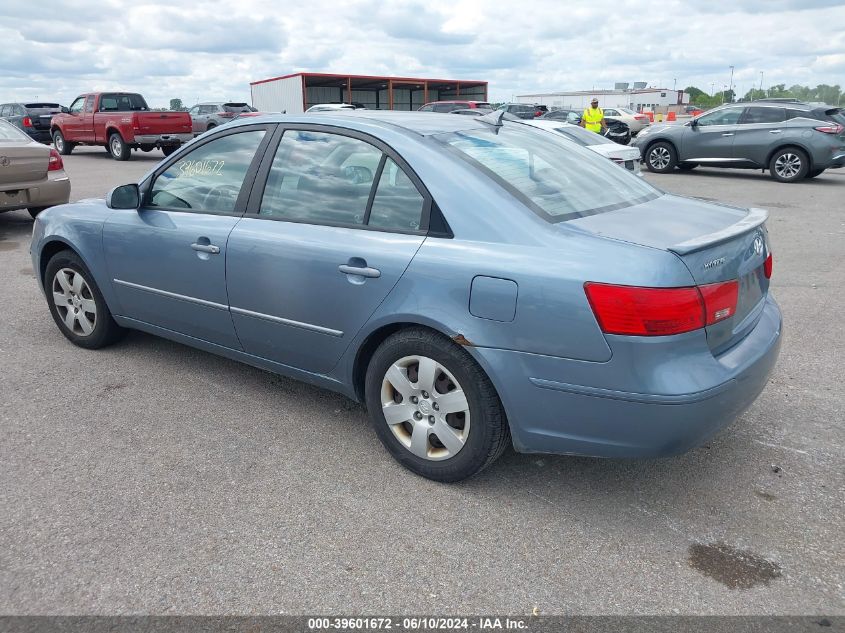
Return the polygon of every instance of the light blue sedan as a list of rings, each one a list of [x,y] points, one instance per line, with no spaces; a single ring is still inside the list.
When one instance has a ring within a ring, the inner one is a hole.
[[[459,481],[490,465],[511,443],[518,451],[620,457],[670,456],[700,444],[740,414],[762,391],[780,350],[781,314],[769,291],[772,259],[763,210],[736,208],[668,195],[567,139],[494,114],[482,117],[367,111],[249,118],[206,134],[163,161],[139,183],[114,188],[106,200],[89,200],[50,209],[36,218],[31,249],[33,264],[57,327],[74,344],[93,349],[115,342],[126,328],[141,330],[343,393],[366,404],[379,439],[399,462],[417,474],[441,481]]]

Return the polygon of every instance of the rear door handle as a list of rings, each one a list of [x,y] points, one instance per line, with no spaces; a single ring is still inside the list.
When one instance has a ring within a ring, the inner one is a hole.
[[[191,248],[196,251],[212,254],[219,254],[221,249],[217,246],[209,244],[192,243]]]
[[[356,275],[369,278],[379,278],[381,274],[380,270],[370,267],[359,267],[347,265],[341,265],[337,268],[341,273],[349,275]]]
[[[782,130],[778,129],[774,130],[770,130],[769,133],[772,134],[778,134],[782,133]]]

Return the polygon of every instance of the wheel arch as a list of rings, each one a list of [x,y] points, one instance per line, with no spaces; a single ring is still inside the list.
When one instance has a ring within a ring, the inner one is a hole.
[[[778,152],[782,150],[792,148],[800,150],[801,152],[805,154],[808,160],[808,171],[814,169],[814,164],[812,152],[806,147],[800,143],[790,140],[779,145],[770,151],[766,157],[765,168],[768,169],[771,163],[773,156]]]
[[[60,238],[52,238],[51,240],[42,245],[39,257],[39,264],[38,277],[44,288],[46,283],[45,276],[47,265],[51,258],[61,251],[68,250],[72,252],[81,259],[90,270],[89,265],[84,256],[68,242]]]

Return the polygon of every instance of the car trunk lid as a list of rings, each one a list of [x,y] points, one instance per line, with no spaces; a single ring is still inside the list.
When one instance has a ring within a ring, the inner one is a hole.
[[[171,134],[192,133],[192,120],[190,116],[187,112],[135,112],[133,115],[136,134]]]
[[[60,104],[42,103],[25,104],[25,108],[34,128],[40,130],[49,130],[51,126],[51,122],[53,115],[61,113],[61,108]]]
[[[42,145],[31,142],[24,141],[22,142],[5,142],[0,145],[0,183],[4,190],[9,190],[9,185],[28,183],[46,178],[49,164],[49,149]]]
[[[736,280],[738,284],[737,304],[733,315],[706,327],[708,344],[715,355],[721,353],[746,335],[759,319],[769,287],[764,265],[770,251],[765,223],[768,213],[761,209],[745,209],[709,202],[667,195],[638,205],[572,220],[566,224],[598,235],[672,252],[684,263],[698,287]]]

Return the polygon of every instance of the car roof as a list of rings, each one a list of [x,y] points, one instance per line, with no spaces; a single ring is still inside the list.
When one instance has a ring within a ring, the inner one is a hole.
[[[395,129],[397,128],[423,136],[444,133],[489,128],[489,124],[478,120],[484,117],[455,116],[449,113],[439,113],[412,111],[359,110],[316,111],[306,114],[272,114],[244,119],[243,123],[235,122],[227,125],[255,124],[260,121],[266,122],[335,125],[343,127],[354,127],[356,121],[364,121],[369,125]]]

